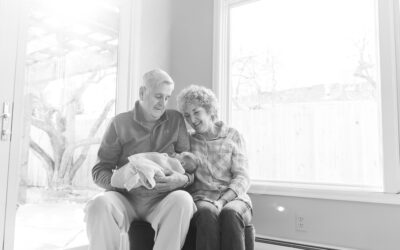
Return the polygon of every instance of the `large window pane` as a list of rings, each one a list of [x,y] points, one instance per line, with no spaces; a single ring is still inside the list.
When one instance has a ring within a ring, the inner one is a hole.
[[[231,123],[243,133],[246,139],[250,158],[251,174],[252,179],[286,182],[295,182],[360,187],[367,189],[382,190],[382,164],[380,127],[380,90],[376,24],[376,2],[371,0],[259,0],[230,8],[229,42],[230,48],[230,65],[229,76]],[[250,123],[253,129],[247,129]]]
[[[83,216],[83,206],[90,197],[101,191],[93,182],[91,176],[91,169],[95,162],[100,139],[109,120],[115,113],[115,101],[118,65],[117,61],[122,1],[114,0],[33,0],[25,2],[28,12],[26,32],[25,97],[25,125],[23,143],[23,164],[20,168],[20,185],[18,201],[19,205],[16,218],[15,249],[27,250],[32,249],[64,249],[85,241],[85,234]]]

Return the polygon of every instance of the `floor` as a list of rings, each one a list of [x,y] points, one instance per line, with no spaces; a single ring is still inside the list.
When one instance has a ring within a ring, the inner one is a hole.
[[[19,207],[17,213],[14,246],[14,250],[47,250],[72,249],[79,246],[87,245],[87,241],[85,229],[83,206],[82,204],[66,203],[54,203],[50,204],[32,204],[24,205]]]
[[[261,243],[256,242],[255,245],[255,249],[253,250],[300,250],[296,248],[286,247],[280,246],[267,244]]]
[[[54,203],[50,204],[34,204],[19,206],[17,214],[14,246],[14,250],[86,250],[88,243],[86,235],[85,228],[83,208],[83,204],[69,203]],[[295,250],[293,248],[264,244],[255,242],[255,250]]]

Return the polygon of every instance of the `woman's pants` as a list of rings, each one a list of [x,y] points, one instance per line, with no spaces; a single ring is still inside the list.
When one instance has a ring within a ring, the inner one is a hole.
[[[233,200],[225,205],[221,211],[218,211],[214,204],[207,201],[196,201],[197,211],[193,218],[196,229],[196,250],[245,250],[245,240],[244,227],[250,223],[252,216],[252,210],[248,204],[240,200]]]

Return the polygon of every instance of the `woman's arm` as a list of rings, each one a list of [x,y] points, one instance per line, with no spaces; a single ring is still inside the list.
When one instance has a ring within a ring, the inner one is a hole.
[[[250,179],[249,181],[248,168],[248,163],[246,151],[243,137],[235,130],[235,131],[231,138],[235,145],[234,146],[232,154],[232,159],[230,169],[233,177],[226,192],[221,195],[217,201],[214,202],[217,208],[221,209],[229,202],[233,200],[240,195],[247,192],[249,185]]]
[[[240,132],[235,131],[234,136],[233,134],[232,139],[235,144],[232,154],[231,168],[232,178],[231,182],[229,185],[229,189],[233,191],[237,196],[246,193],[250,185],[250,180],[248,172],[248,160],[245,146],[245,142],[243,138],[239,133]]]

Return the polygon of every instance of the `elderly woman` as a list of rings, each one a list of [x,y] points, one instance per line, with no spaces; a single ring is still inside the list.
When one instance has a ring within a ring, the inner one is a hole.
[[[249,178],[247,170],[248,164],[243,138],[237,130],[218,120],[217,111],[217,100],[213,92],[209,89],[193,85],[180,92],[177,99],[179,108],[187,122],[194,130],[190,137],[191,150],[201,161],[195,173],[195,181],[188,189],[194,200],[198,210],[194,216],[193,221],[196,227],[196,249],[203,250],[245,250],[244,233],[244,227],[249,224],[252,216],[252,207],[250,198],[246,193],[249,186]]]

